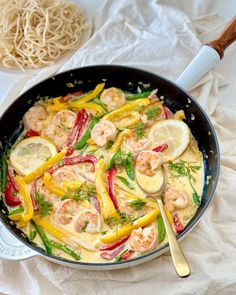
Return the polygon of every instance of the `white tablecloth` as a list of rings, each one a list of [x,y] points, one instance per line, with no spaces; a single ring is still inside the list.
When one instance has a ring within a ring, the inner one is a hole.
[[[236,112],[235,85],[236,63],[235,59],[236,49],[235,45],[228,50],[224,59],[219,66],[204,77],[194,88],[191,93],[207,111],[215,128],[220,142],[221,156],[221,173],[219,183],[212,203],[202,219],[194,230],[182,241],[181,245],[191,265],[192,275],[185,279],[179,279],[174,271],[169,253],[139,266],[117,271],[88,271],[76,270],[54,264],[42,258],[35,258],[27,261],[19,262],[0,261],[0,291],[4,294],[134,294],[205,294],[236,294],[236,232],[235,228],[236,216],[236,203],[235,199],[236,183]],[[217,33],[225,24],[225,19],[214,14],[204,15],[210,8],[213,1],[182,1],[164,0],[160,1],[150,0],[144,1],[140,0],[106,1],[95,15],[95,29],[92,37],[59,71],[79,66],[108,63],[126,65],[145,69],[164,76],[174,81],[199,50],[201,43],[216,37]],[[2,105],[2,109],[16,96],[23,87],[27,88],[50,74],[46,70],[29,82],[29,76],[22,76],[9,92]]]

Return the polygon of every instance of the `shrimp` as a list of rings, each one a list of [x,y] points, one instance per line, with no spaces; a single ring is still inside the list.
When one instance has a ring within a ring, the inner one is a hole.
[[[40,132],[43,130],[45,122],[49,115],[45,109],[41,106],[33,106],[27,111],[23,117],[23,122],[26,129],[31,130],[29,129],[36,131],[36,132]]]
[[[42,130],[42,136],[43,136],[53,141],[60,150],[64,147],[69,135],[72,128],[73,128],[74,122],[76,118],[76,114],[73,112],[69,110],[61,110],[54,116],[53,117],[45,129]]]
[[[131,247],[134,251],[141,252],[146,252],[150,250],[155,248],[157,245],[157,231],[156,226],[152,225],[151,226],[143,228],[140,227],[137,229],[132,230],[129,240],[128,240]]]
[[[54,220],[58,223],[64,225],[70,224],[72,221],[74,215],[75,215],[78,208],[76,202],[71,199],[67,199],[63,201],[62,201],[57,204],[53,214]]]
[[[106,89],[101,93],[100,100],[108,107],[109,111],[116,109],[124,105],[125,101],[125,97],[124,93],[120,89],[113,87]]]
[[[92,140],[99,146],[104,146],[108,141],[112,141],[115,140],[117,134],[117,130],[114,124],[111,122],[107,120],[104,120],[96,124],[92,130],[91,135]]]
[[[125,147],[135,156],[136,156],[140,153],[139,152],[146,148],[149,144],[149,139],[145,138],[143,138],[139,140],[136,141],[134,136],[130,136],[132,137],[128,137],[124,142]]]
[[[159,153],[149,150],[145,150],[140,152],[136,160],[136,168],[142,173],[148,176],[152,176],[155,174],[155,170],[157,170],[160,166],[162,163],[162,157],[161,153]]]
[[[79,216],[76,222],[74,227],[76,232],[82,232],[84,231],[90,233],[96,233],[100,232],[101,222],[99,214],[89,211],[83,211]]]
[[[74,167],[70,166],[65,166],[60,168],[53,173],[53,177],[58,183],[62,183],[68,181],[74,181],[82,178],[80,176]]]
[[[164,199],[166,207],[170,212],[174,211],[176,209],[183,209],[187,207],[188,207],[189,203],[190,203],[189,196],[185,191],[172,190],[170,189],[165,192]]]

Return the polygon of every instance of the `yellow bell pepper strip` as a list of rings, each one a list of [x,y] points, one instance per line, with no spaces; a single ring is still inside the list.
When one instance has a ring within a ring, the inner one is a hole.
[[[67,189],[74,190],[76,190],[83,184],[84,180],[80,179],[82,180],[68,181],[64,181],[63,183],[63,187]]]
[[[169,222],[172,226],[174,223],[174,219],[171,213],[166,207],[167,206],[164,206],[165,212],[169,221]]]
[[[59,97],[53,98],[52,102],[54,103],[52,104],[47,106],[47,111],[49,112],[51,112],[49,111],[54,112],[62,110],[67,109],[67,104],[65,103],[60,102],[61,96]]]
[[[74,101],[68,104],[68,108],[74,111],[78,111],[84,108],[85,109],[92,113],[93,115],[100,116],[104,113],[104,111],[103,107],[97,104],[90,102],[86,102]]]
[[[98,84],[92,92],[82,97],[77,100],[76,101],[80,103],[82,103],[90,101],[93,99],[104,89],[105,83],[102,83]]]
[[[136,125],[140,120],[140,114],[137,112],[131,112],[130,116],[128,117],[126,117],[120,121],[114,122],[115,126],[119,129],[121,130],[123,129],[130,128],[134,128]]]
[[[109,157],[107,158],[111,158],[117,151],[121,145],[125,138],[131,136],[133,132],[131,131],[133,130],[127,129],[125,130],[120,133],[119,134],[116,139],[111,148],[109,152]]]
[[[100,239],[102,243],[109,244],[117,241],[121,239],[130,234],[133,229],[136,229],[140,227],[143,227],[150,224],[155,221],[158,214],[159,214],[159,210],[158,209],[154,209],[154,210],[139,218],[132,224],[125,225],[124,227],[120,228],[114,232],[109,233],[101,237]]]
[[[173,119],[177,120],[181,120],[186,119],[186,118],[185,114],[183,110],[178,110],[180,111],[177,111],[174,115]]]
[[[23,177],[23,179],[26,183],[30,183],[34,181],[36,179],[41,176],[47,171],[51,168],[52,168],[54,164],[55,164],[64,158],[66,153],[66,149],[58,153],[53,157],[51,158],[42,165],[41,166],[37,168],[29,174]]]
[[[55,226],[48,221],[44,219],[39,218],[38,216],[34,216],[33,219],[33,221],[44,229],[50,234],[57,239],[61,241],[63,241],[67,238],[69,238],[70,234],[67,232],[63,230],[58,227]]]
[[[57,183],[54,179],[49,173],[45,173],[43,178],[44,184],[49,191],[54,194],[60,197],[64,197],[67,191],[64,187]]]
[[[114,217],[118,218],[118,215],[115,208],[113,203],[108,193],[106,186],[104,182],[103,176],[105,172],[106,165],[103,159],[100,159],[97,163],[96,168],[95,179],[95,183],[98,200],[99,200],[101,208],[101,213],[104,220],[109,217]]]
[[[143,106],[146,106],[150,104],[150,100],[145,98],[143,99],[138,99],[129,103],[128,103],[121,107],[107,114],[103,117],[103,120],[108,120],[113,122],[114,121],[122,119],[129,116],[131,112],[133,112],[135,108]]]
[[[19,194],[23,204],[24,210],[23,212],[13,216],[11,217],[16,218],[20,218],[16,220],[21,220],[26,223],[31,220],[34,214],[34,211],[32,201],[30,196],[30,192],[28,190],[27,185],[23,179],[22,177],[16,176],[15,180],[19,188]],[[15,220],[17,219],[12,219]]]

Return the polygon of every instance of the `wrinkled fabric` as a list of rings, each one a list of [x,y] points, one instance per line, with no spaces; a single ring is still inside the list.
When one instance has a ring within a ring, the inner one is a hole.
[[[181,243],[182,248],[189,262],[192,272],[191,276],[185,279],[179,279],[174,270],[169,252],[153,260],[137,266],[122,270],[110,271],[89,271],[72,269],[52,263],[43,258],[34,258],[27,261],[18,262],[0,261],[0,291],[4,294],[104,294],[161,294],[235,294],[236,286],[236,232],[235,228],[236,216],[236,202],[235,198],[236,180],[236,107],[230,107],[230,103],[236,98],[232,90],[232,71],[226,54],[226,62],[221,64],[215,71],[211,71],[194,86],[191,93],[208,113],[214,126],[219,139],[221,154],[221,169],[219,182],[212,203],[198,224],[193,230]],[[163,76],[174,81],[199,50],[202,42],[215,37],[215,27],[225,25],[225,21],[220,17],[212,14],[199,17],[210,5],[211,1],[195,1],[195,5],[190,7],[189,1],[182,0],[178,7],[173,7],[175,1],[168,0],[162,1],[121,0],[117,1],[106,1],[96,15],[94,22],[94,32],[90,40],[66,63],[61,67],[60,71],[81,66],[97,64],[121,64],[147,70]],[[45,71],[23,85],[25,89],[52,74]],[[233,45],[228,56],[235,55],[236,49]],[[195,20],[191,22],[188,16],[183,11],[187,12]],[[224,69],[229,69],[228,75],[225,75]],[[228,97],[223,97],[226,92]]]

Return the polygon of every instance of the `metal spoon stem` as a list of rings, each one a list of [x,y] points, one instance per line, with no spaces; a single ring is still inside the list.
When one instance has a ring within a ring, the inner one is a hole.
[[[191,271],[187,261],[178,242],[169,222],[165,212],[163,204],[161,198],[156,198],[157,202],[159,206],[160,210],[163,220],[165,228],[169,243],[170,250],[172,258],[173,263],[177,274],[181,277],[188,277],[191,273]]]

